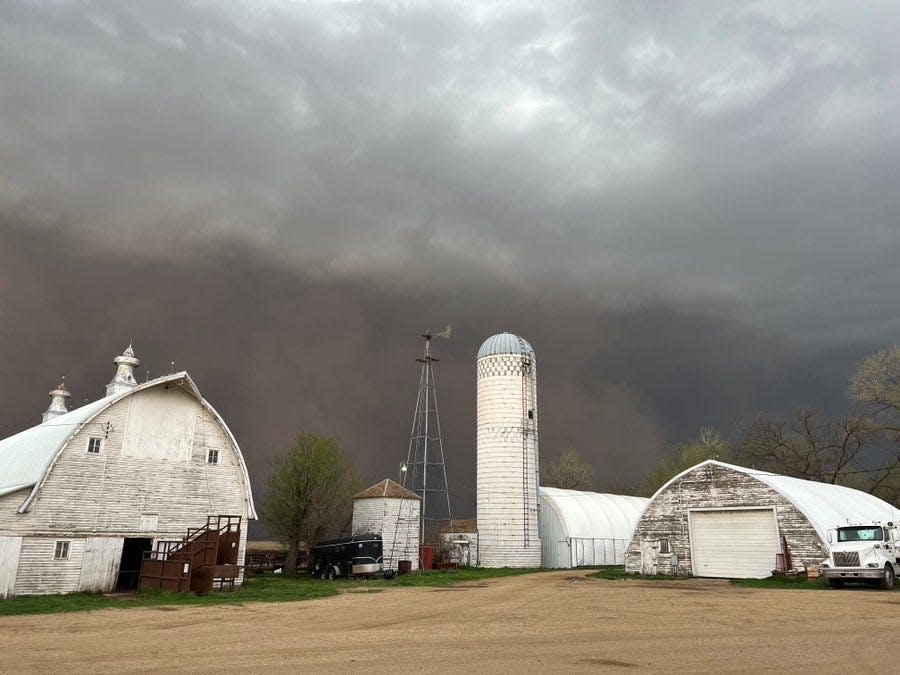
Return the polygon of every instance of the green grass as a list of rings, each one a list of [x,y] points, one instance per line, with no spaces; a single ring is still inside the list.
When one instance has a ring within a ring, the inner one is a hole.
[[[199,605],[238,604],[257,602],[288,602],[335,596],[342,592],[378,592],[393,587],[442,587],[461,582],[470,582],[542,571],[533,569],[490,569],[465,568],[451,571],[430,571],[423,574],[413,573],[390,580],[378,579],[367,580],[355,579],[341,579],[333,581],[321,581],[304,574],[293,577],[278,575],[248,576],[242,586],[233,592],[213,592],[203,598],[191,593],[171,593],[144,590],[128,598],[104,596],[100,594],[78,593],[58,595],[13,597],[0,601],[0,615],[38,614],[83,611],[112,608],[153,607]]]
[[[768,578],[758,579],[734,579],[730,580],[731,585],[750,588],[766,588],[789,589],[818,590],[829,589],[830,587],[827,581],[821,578],[817,579],[810,579],[800,576],[793,577],[779,576],[773,576]]]

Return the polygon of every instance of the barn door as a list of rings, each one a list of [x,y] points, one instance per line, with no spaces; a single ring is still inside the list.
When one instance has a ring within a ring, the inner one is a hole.
[[[94,537],[86,539],[79,584],[79,591],[96,592],[110,591],[114,588],[117,576],[122,547],[123,538]]]
[[[3,536],[0,539],[0,599],[5,598],[13,592],[15,585],[19,563],[22,540],[20,536],[15,537]]]
[[[775,517],[772,509],[696,511],[690,513],[690,528],[693,559],[693,575],[703,577],[740,578],[758,578],[769,577],[775,565],[776,554],[781,552]]]
[[[656,550],[654,546],[654,541],[650,540],[642,540],[641,543],[642,570],[642,574],[649,575],[656,575],[658,570],[656,555]]]

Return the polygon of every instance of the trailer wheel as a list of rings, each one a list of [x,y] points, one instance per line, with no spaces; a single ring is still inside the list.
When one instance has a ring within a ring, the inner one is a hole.
[[[844,587],[844,580],[836,578],[832,578],[828,580],[831,588],[836,589],[840,589]]]
[[[329,577],[328,576],[327,570],[323,569],[320,574],[319,576],[320,580],[325,580]]]
[[[893,568],[889,563],[885,563],[885,570],[883,579],[881,581],[881,588],[885,590],[892,590],[895,585],[895,573]]]
[[[335,572],[333,568],[331,568],[328,572],[328,580],[332,580],[332,582],[335,578]]]

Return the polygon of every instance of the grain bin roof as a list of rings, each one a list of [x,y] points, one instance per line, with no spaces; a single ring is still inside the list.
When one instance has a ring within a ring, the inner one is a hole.
[[[441,529],[441,533],[472,533],[477,532],[477,523],[476,519],[455,519],[451,521],[451,525],[446,526]]]
[[[381,498],[389,498],[412,499],[421,500],[421,497],[388,478],[378,483],[355,495],[352,499]]]
[[[236,440],[220,415],[201,395],[195,383],[185,370],[146,382],[126,391],[111,395],[76,409],[66,414],[53,417],[42,423],[0,441],[0,496],[31,487],[31,493],[19,510],[26,513],[57,457],[71,437],[99,414],[115,403],[138,392],[157,386],[178,387],[193,397],[216,419],[235,448],[246,486],[250,518],[256,518],[249,478],[243,457]]]
[[[579,491],[549,487],[540,487],[540,497],[552,510],[558,518],[567,538],[631,539],[636,524],[645,506],[650,500],[646,498]]]
[[[535,355],[533,348],[525,339],[510,333],[506,332],[491,336],[482,344],[478,352],[476,360],[488,356],[502,354],[513,354],[526,355],[534,359]]]
[[[713,460],[707,460],[677,475],[656,492],[658,494],[688,473],[708,464],[721,466],[751,476],[780,493],[789,500],[804,514],[823,540],[827,542],[827,531],[841,525],[896,521],[900,512],[890,504],[870,494],[844,486],[801,479],[733,465]]]

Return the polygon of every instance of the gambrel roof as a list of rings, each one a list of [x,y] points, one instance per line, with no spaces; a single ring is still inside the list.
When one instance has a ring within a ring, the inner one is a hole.
[[[106,397],[59,416],[0,441],[0,496],[28,488],[32,488],[30,495],[18,510],[23,513],[27,511],[57,458],[70,438],[99,414],[115,403],[138,392],[158,386],[178,387],[197,400],[219,423],[234,447],[246,485],[250,518],[256,518],[249,478],[243,456],[235,438],[222,418],[202,396],[187,372],[183,371],[145,382],[127,391]]]

